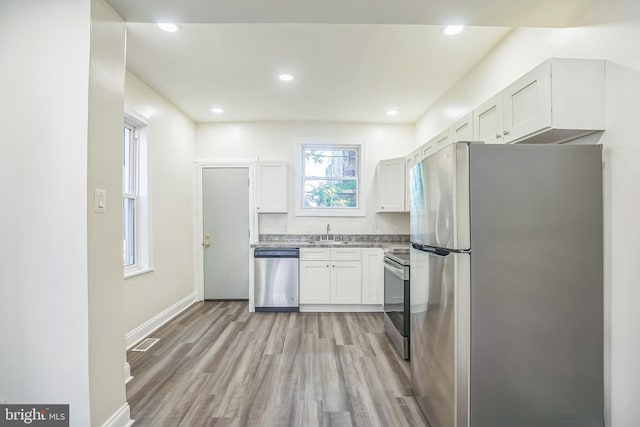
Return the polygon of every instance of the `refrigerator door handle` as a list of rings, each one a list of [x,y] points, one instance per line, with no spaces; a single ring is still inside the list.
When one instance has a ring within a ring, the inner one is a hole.
[[[412,246],[413,248],[421,251],[428,252],[431,254],[439,256],[446,256],[450,254],[452,252],[447,250],[439,248],[424,245],[413,243]]]

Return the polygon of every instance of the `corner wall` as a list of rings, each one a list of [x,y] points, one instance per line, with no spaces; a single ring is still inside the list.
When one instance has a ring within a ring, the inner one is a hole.
[[[147,133],[151,235],[151,254],[154,271],[142,275],[129,278],[124,281],[124,297],[125,331],[130,332],[184,298],[195,293],[194,270],[194,226],[196,214],[193,201],[195,186],[194,160],[195,126],[190,119],[131,72],[127,71],[125,82],[125,112],[146,118],[148,122]]]
[[[87,191],[88,267],[89,359],[91,426],[102,425],[117,413],[124,412],[120,417],[128,418],[129,413],[124,382],[125,344],[124,320],[121,315],[124,306],[122,240],[122,134],[125,60],[125,27],[123,21],[104,0],[91,0],[91,42],[88,108],[89,123],[88,130],[88,186]],[[96,187],[107,191],[107,207],[105,213],[95,213],[93,209],[93,192]]]
[[[640,239],[640,199],[638,195],[640,147],[636,125],[640,116],[640,50],[637,43],[640,38],[640,22],[637,4],[612,1],[595,3],[585,11],[573,28],[559,29],[519,29],[510,34],[501,44],[428,111],[416,124],[416,146],[420,145],[458,118],[446,114],[451,111],[467,112],[549,57],[570,57],[608,59],[606,83],[607,111],[606,130],[598,140],[603,146],[604,163],[605,311],[605,363],[606,425],[611,426],[628,426],[637,425],[640,415],[637,397],[640,393],[640,341],[636,327],[640,322],[640,311],[636,308],[640,297],[637,274],[637,243]],[[590,142],[598,138],[587,137]]]
[[[87,199],[87,152],[90,31],[90,2],[86,0],[51,1],[47,0],[1,0],[0,5],[0,144],[0,192],[2,196],[0,232],[0,402],[17,403],[70,403],[70,422],[72,426],[90,426],[88,338]]]
[[[332,232],[340,234],[409,234],[409,215],[405,213],[376,214],[375,169],[379,160],[405,156],[412,150],[414,138],[412,125],[371,124],[359,124],[316,122],[251,122],[247,123],[214,123],[197,125],[196,156],[197,161],[259,160],[270,161],[283,161],[288,163],[288,214],[260,214],[260,233],[320,234],[326,232],[326,224],[330,223]],[[301,142],[329,142],[341,144],[362,143],[365,162],[362,175],[366,197],[366,217],[296,217],[295,212],[295,174],[299,161],[296,157],[297,145]]]

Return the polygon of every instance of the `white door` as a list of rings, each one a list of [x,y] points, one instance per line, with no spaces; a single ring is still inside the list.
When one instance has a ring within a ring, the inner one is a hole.
[[[248,299],[249,291],[249,259],[250,255],[249,224],[249,172],[247,168],[207,168],[202,170],[202,186],[204,266],[204,299]]]

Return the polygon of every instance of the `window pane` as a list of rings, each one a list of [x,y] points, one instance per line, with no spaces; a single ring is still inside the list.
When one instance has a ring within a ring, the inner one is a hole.
[[[131,193],[130,188],[130,153],[131,149],[130,140],[131,131],[128,127],[124,127],[123,152],[123,181],[123,193]]]
[[[307,208],[357,208],[357,180],[333,180],[325,179],[321,180],[313,179],[305,179],[304,183],[303,206]]]
[[[335,178],[352,177],[354,178],[358,176],[357,169],[358,160],[357,156],[358,150],[353,148],[342,148],[327,149],[315,147],[303,147],[304,167],[304,177],[320,177]]]
[[[135,211],[136,207],[136,200],[133,198],[125,197],[123,200],[123,241],[124,263],[125,267],[128,266],[134,265],[136,261],[135,246],[135,221],[136,215]]]
[[[123,193],[128,194],[137,194],[136,179],[137,170],[136,153],[136,146],[135,133],[133,129],[125,125],[123,135]]]

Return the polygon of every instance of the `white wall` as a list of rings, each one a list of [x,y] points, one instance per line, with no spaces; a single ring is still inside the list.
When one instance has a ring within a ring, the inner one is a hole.
[[[125,86],[125,111],[148,119],[147,127],[152,247],[151,253],[154,272],[125,279],[125,325],[128,333],[195,291],[194,274],[194,223],[196,215],[193,200],[195,190],[194,161],[195,126],[192,121],[133,74],[127,71]]]
[[[90,426],[88,337],[87,242],[87,153],[90,28],[90,2],[86,0],[51,1],[47,0],[3,0],[0,4],[0,142],[0,194],[2,198],[0,219],[0,401],[7,400],[11,403],[69,403],[71,426]]]
[[[285,122],[266,122],[262,123],[239,123],[197,124],[196,157],[199,161],[218,160],[255,160],[286,161],[289,166],[289,214],[260,214],[260,233],[267,234],[289,233],[293,234],[322,233],[326,232],[326,224],[330,222],[332,232],[342,234],[409,234],[409,214],[376,214],[374,185],[375,169],[378,160],[404,156],[414,147],[413,126],[407,125]],[[331,217],[295,217],[295,171],[299,162],[296,156],[296,147],[301,142],[319,142],[350,143],[362,143],[365,162],[362,175],[366,197],[366,217],[345,218]]]
[[[640,297],[637,274],[637,243],[640,239],[640,199],[638,195],[640,147],[636,125],[640,116],[640,47],[640,23],[637,6],[627,2],[628,10],[614,2],[600,2],[585,11],[572,29],[520,29],[515,31],[422,117],[416,124],[416,145],[420,145],[457,118],[494,94],[542,61],[550,57],[600,58],[609,60],[606,72],[607,120],[606,131],[599,139],[604,149],[605,245],[605,381],[607,425],[625,427],[639,424],[640,408],[636,400],[640,393],[640,341],[637,328],[640,323],[640,311],[636,308]],[[596,24],[606,18],[609,23]],[[592,137],[588,141],[598,140]]]
[[[88,222],[89,356],[91,425],[98,426],[103,424],[126,404],[126,392],[124,384],[125,340],[124,320],[121,315],[124,304],[123,261],[122,254],[122,149],[121,145],[122,135],[125,59],[125,29],[123,20],[102,0],[91,0],[91,53],[88,108],[89,121],[88,138],[88,178],[87,199]],[[93,191],[96,187],[107,191],[107,208],[105,213],[94,213],[93,208]]]

